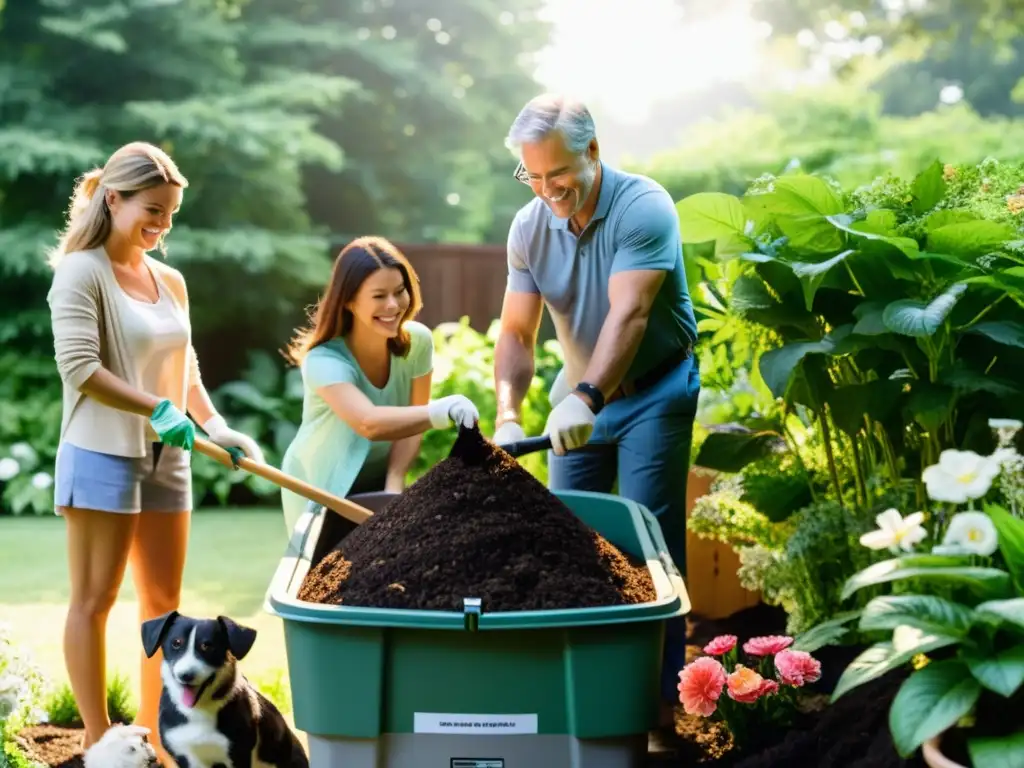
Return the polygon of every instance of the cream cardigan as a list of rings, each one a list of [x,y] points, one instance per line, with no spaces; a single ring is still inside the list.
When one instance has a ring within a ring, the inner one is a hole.
[[[63,383],[63,407],[61,438],[80,447],[120,456],[141,457],[145,455],[147,417],[114,408],[88,398],[79,389],[101,365],[136,388],[140,386],[126,348],[117,292],[122,292],[105,249],[101,246],[92,250],[68,253],[57,264],[48,296],[57,368]],[[168,375],[180,384],[171,400],[182,411],[186,410],[188,391],[201,382],[189,324],[189,343],[179,352],[175,352],[169,362]],[[184,280],[180,272],[146,255],[144,260],[162,286],[182,310],[188,324],[188,297]]]

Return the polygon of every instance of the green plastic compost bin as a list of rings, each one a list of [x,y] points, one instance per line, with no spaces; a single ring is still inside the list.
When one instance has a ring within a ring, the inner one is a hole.
[[[646,761],[647,733],[656,723],[665,620],[687,613],[690,607],[683,580],[669,556],[656,519],[644,507],[616,496],[583,492],[555,492],[579,518],[625,552],[647,562],[658,598],[646,604],[582,609],[486,613],[469,596],[463,613],[320,605],[295,599],[306,574],[354,527],[335,513],[313,506],[300,518],[268,591],[266,610],[283,620],[295,724],[308,735],[312,768],[640,768]],[[352,497],[376,512],[392,497],[386,493]]]

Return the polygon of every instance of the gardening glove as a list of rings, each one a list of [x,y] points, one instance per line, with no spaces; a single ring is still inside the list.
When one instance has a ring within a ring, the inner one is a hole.
[[[492,441],[496,444],[501,446],[520,441],[526,438],[525,432],[520,424],[514,421],[505,421],[495,432]]]
[[[453,423],[457,426],[468,428],[475,426],[479,419],[479,413],[475,405],[466,397],[462,395],[451,395],[431,401],[428,405],[428,415],[433,429],[440,429],[447,428]]]
[[[574,395],[564,397],[561,402],[553,408],[548,417],[544,432],[550,436],[553,452],[560,456],[587,443],[593,431],[596,416],[581,398]]]
[[[266,463],[264,456],[257,442],[250,437],[228,427],[224,418],[219,414],[214,416],[201,426],[211,441],[226,449],[236,448],[241,450],[247,457],[260,463]]]
[[[163,399],[154,409],[149,421],[162,443],[189,451],[193,448],[195,436],[195,424],[168,399]]]

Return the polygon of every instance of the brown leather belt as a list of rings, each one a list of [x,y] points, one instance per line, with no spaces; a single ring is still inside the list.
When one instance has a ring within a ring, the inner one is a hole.
[[[606,400],[606,404],[623,397],[628,397],[649,388],[657,383],[692,355],[692,344],[688,344],[685,348],[678,350],[664,360],[653,367],[643,375],[631,381],[624,381]]]

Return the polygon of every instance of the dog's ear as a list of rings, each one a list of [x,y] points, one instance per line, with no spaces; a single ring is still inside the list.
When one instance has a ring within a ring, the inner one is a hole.
[[[167,632],[173,624],[174,620],[179,616],[178,612],[173,610],[163,615],[143,622],[142,627],[142,637],[143,647],[147,658],[151,658],[161,646],[166,636]]]
[[[239,624],[225,616],[218,616],[218,620],[226,631],[229,649],[236,659],[241,660],[248,654],[254,644],[257,634],[256,630]]]

